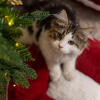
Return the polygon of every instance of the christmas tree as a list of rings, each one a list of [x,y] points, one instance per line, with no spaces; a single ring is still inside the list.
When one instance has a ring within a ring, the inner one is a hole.
[[[34,60],[31,55],[28,51],[27,47],[25,45],[18,41],[20,37],[21,35],[22,37],[22,31],[21,33],[20,27],[25,28],[29,26],[35,22],[35,21],[44,19],[45,18],[50,15],[49,12],[39,11],[35,11],[29,14],[30,13],[26,13],[22,15],[19,14],[21,13],[12,6],[17,5],[22,5],[22,2],[19,0],[0,0],[0,95],[5,90],[5,86],[7,86],[7,83],[8,85],[10,80],[12,82],[14,86],[19,85],[20,85],[27,88],[29,87],[28,78],[35,79],[37,76],[35,71],[26,64],[24,62],[31,60],[33,61]]]

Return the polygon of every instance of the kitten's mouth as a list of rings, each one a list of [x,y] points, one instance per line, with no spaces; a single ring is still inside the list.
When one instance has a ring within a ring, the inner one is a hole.
[[[59,49],[65,48],[63,46],[59,45],[58,46]]]
[[[58,48],[58,51],[62,53],[66,52],[65,51],[64,48]]]
[[[58,52],[62,54],[69,54],[73,52],[71,51],[69,51],[68,49],[68,51],[64,48],[58,48]]]

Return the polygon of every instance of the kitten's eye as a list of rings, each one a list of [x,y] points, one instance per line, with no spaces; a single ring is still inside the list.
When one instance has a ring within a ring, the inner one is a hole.
[[[75,44],[74,43],[74,41],[71,41],[71,40],[67,42],[71,45]]]

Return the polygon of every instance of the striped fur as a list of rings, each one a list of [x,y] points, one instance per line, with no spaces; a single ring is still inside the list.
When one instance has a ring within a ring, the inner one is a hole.
[[[33,11],[39,9],[37,10],[41,9],[46,11],[50,11],[51,14],[55,14],[59,13],[62,9],[65,9],[68,15],[69,20],[72,24],[72,28],[75,28],[76,22],[75,17],[71,10],[67,7],[64,5],[55,5],[57,4],[54,5],[53,3],[53,6],[51,2],[51,4],[46,2],[42,3],[44,2],[40,2],[39,8],[38,5],[37,7],[35,3],[32,7],[31,9],[30,7],[31,10],[28,9],[29,12]],[[36,34],[38,35],[35,36],[37,41],[38,41],[43,27],[45,26],[45,29],[50,29],[51,24],[51,20],[56,19],[56,17],[52,15],[43,20],[37,23],[35,23],[38,28],[38,30]],[[27,30],[30,35],[34,34],[34,31],[36,27],[30,26],[27,28]]]
[[[49,3],[49,6],[45,5],[47,6],[43,5],[43,7],[40,6],[41,9],[45,10],[50,11],[51,14],[52,15],[43,20],[36,23],[35,23],[35,27],[33,27],[34,25],[29,27],[28,26],[27,32],[28,30],[28,34],[32,36],[32,34],[34,38],[35,36],[35,41],[37,41],[38,42],[41,35],[41,33],[44,26],[45,28],[45,30],[49,30],[50,32],[48,33],[52,33],[54,34],[49,34],[50,37],[55,40],[57,39],[60,40],[64,38],[68,33],[73,32],[74,41],[71,41],[68,43],[72,45],[72,43],[76,45],[77,45],[77,47],[81,49],[85,47],[83,46],[87,43],[85,41],[84,43],[84,38],[81,42],[79,41],[80,39],[81,34],[83,36],[85,35],[81,32],[78,32],[79,34],[77,35],[77,29],[81,28],[79,27],[80,26],[76,24],[75,16],[69,8],[63,5],[51,5],[51,7]],[[59,14],[63,9],[66,10],[68,18],[69,23],[67,26],[64,21],[58,20],[60,19],[56,17],[59,15]],[[57,16],[54,15],[57,14]],[[36,32],[33,31],[36,30]]]

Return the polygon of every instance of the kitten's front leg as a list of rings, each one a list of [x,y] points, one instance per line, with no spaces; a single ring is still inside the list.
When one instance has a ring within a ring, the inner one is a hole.
[[[60,64],[58,64],[52,63],[54,64],[49,63],[48,66],[50,77],[50,78],[52,81],[56,81],[60,78],[61,74],[61,71]]]
[[[77,78],[76,74],[75,65],[75,61],[70,61],[65,63],[64,64],[63,68],[63,72],[64,78],[68,81],[70,81],[73,80],[76,76]]]

